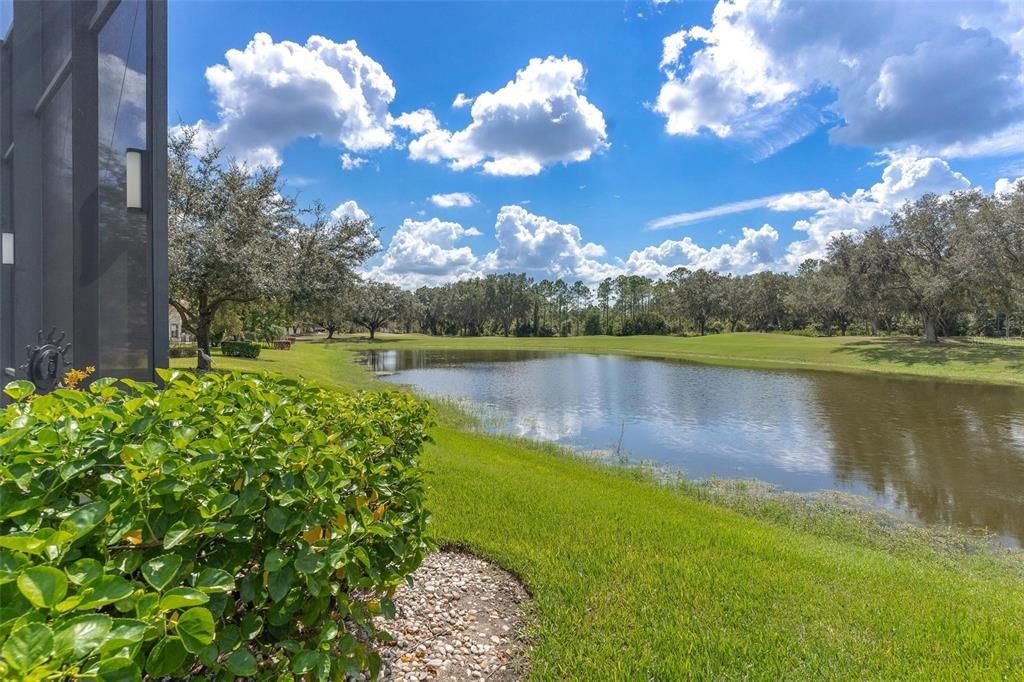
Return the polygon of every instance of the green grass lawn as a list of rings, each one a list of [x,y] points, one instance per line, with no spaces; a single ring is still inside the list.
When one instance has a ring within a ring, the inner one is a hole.
[[[350,335],[337,338],[326,353],[342,352],[335,346],[351,351],[372,348],[445,349],[515,349],[617,354],[676,359],[707,364],[739,367],[836,371],[840,372],[897,374],[949,380],[1023,385],[1024,381],[1024,342],[1017,340],[981,339],[951,339],[934,346],[909,337],[843,337],[815,338],[781,334],[736,333],[695,337],[643,336],[629,337],[593,336],[556,338],[474,337],[435,337],[417,334],[399,335],[381,334],[372,344],[365,335]],[[321,357],[312,355],[289,361],[278,359],[278,354],[264,352],[269,364],[280,362],[288,371],[303,370],[319,378],[325,370]],[[362,379],[346,375],[345,383]]]
[[[435,536],[443,543],[465,546],[520,575],[535,599],[529,621],[534,679],[941,679],[1014,678],[1024,675],[1024,579],[1015,564],[985,553],[945,555],[918,541],[878,543],[831,518],[806,530],[741,514],[705,501],[684,486],[658,485],[634,471],[596,465],[557,453],[554,448],[461,430],[446,418],[433,432],[436,442],[425,453]],[[374,347],[525,348],[625,353],[759,367],[793,367],[906,373],[963,380],[1021,383],[1021,345],[996,343],[946,344],[936,350],[905,341],[882,342],[739,334],[693,339],[663,337],[556,339],[434,339],[418,336],[383,337]],[[215,357],[216,367],[275,371],[309,378],[344,390],[384,388],[352,360],[366,342],[348,339],[338,343],[299,343],[291,351],[263,351],[258,361]],[[175,366],[188,366],[192,360],[174,360]]]

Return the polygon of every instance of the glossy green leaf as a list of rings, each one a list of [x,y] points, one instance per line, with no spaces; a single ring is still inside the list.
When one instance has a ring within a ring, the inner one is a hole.
[[[384,616],[389,619],[394,619],[396,615],[396,608],[394,602],[391,598],[385,597],[380,600],[381,611]]]
[[[242,620],[240,626],[240,630],[242,639],[248,641],[259,635],[263,629],[263,619],[251,612],[245,615]]]
[[[294,562],[295,570],[300,573],[307,574],[315,573],[321,570],[326,565],[326,560],[323,553],[315,551],[310,547],[303,547],[299,552]]]
[[[253,655],[245,650],[239,650],[232,653],[224,662],[225,667],[232,673],[241,677],[250,677],[256,675],[259,671],[257,662]]]
[[[320,642],[329,642],[334,640],[340,632],[340,628],[337,622],[331,621],[324,625],[318,638]]]
[[[163,545],[165,549],[170,549],[187,541],[192,531],[184,522],[179,521],[173,524],[166,532],[163,539]]]
[[[291,524],[292,519],[288,512],[276,506],[268,507],[265,517],[266,522],[268,527],[276,533],[280,534],[284,533]]]
[[[139,618],[144,618],[150,615],[150,613],[159,607],[160,594],[151,592],[140,596],[136,603],[136,613]]]
[[[215,643],[202,648],[198,653],[198,657],[202,664],[209,668],[213,668],[217,663],[219,655],[219,649]]]
[[[107,387],[116,384],[117,380],[115,377],[101,377],[91,381],[89,385],[89,390],[94,393],[98,393]]]
[[[149,560],[142,564],[141,572],[146,581],[156,590],[161,591],[169,585],[176,575],[181,567],[183,560],[179,554],[168,553]]]
[[[231,574],[221,569],[207,568],[201,571],[195,582],[195,587],[201,591],[211,594],[216,593],[226,593],[232,591],[235,586],[235,582]]]
[[[98,525],[108,513],[109,507],[105,501],[96,501],[77,508],[61,524],[61,530],[69,533],[73,539],[77,539],[85,535]]]
[[[197,653],[214,641],[215,633],[215,626],[213,616],[207,608],[191,608],[182,613],[176,624],[176,632],[181,639],[186,649],[193,653]]]
[[[153,677],[163,677],[175,673],[182,665],[188,653],[179,637],[168,637],[159,640],[150,652],[147,658],[145,667],[147,674]]]
[[[264,567],[266,571],[273,573],[285,566],[289,561],[288,557],[279,550],[275,548],[270,550],[267,554],[264,561]]]
[[[39,566],[26,569],[17,577],[17,585],[21,593],[37,608],[49,608],[54,606],[66,596],[68,588],[68,580],[63,571],[49,566]]]
[[[66,571],[68,577],[73,584],[81,586],[86,585],[101,577],[103,573],[103,566],[96,559],[84,558],[76,561],[69,566]]]
[[[100,647],[101,653],[112,652],[127,646],[131,646],[142,641],[147,629],[146,623],[140,620],[125,618],[115,618],[107,635]]]
[[[24,559],[20,558],[11,551],[4,548],[0,548],[0,585],[16,580],[20,567],[24,564]]]
[[[163,610],[168,610],[185,608],[197,606],[207,603],[210,600],[208,595],[196,589],[185,587],[177,587],[169,590],[164,594],[160,601],[160,608]]]
[[[291,671],[296,674],[305,674],[315,669],[318,663],[320,655],[316,652],[306,650],[293,657]]]
[[[133,589],[130,583],[118,576],[109,576],[104,576],[92,583],[81,592],[82,600],[77,607],[78,610],[90,610],[122,600],[131,595]]]
[[[235,650],[242,641],[240,628],[233,625],[229,625],[221,630],[218,634],[217,643],[222,654]]]
[[[8,382],[4,388],[4,393],[17,403],[35,392],[35,387],[32,382],[25,380],[17,380]]]
[[[268,585],[268,591],[271,597],[275,601],[280,601],[289,591],[294,581],[295,574],[291,566],[285,566],[284,568],[276,572],[269,574]]]
[[[0,548],[7,548],[18,551],[36,554],[45,547],[47,543],[31,534],[25,533],[0,536]]]
[[[24,672],[30,671],[51,656],[53,652],[54,642],[52,631],[46,625],[39,623],[30,623],[15,630],[0,648],[0,653],[8,664],[16,670]]]
[[[145,455],[151,458],[157,458],[166,453],[169,449],[168,443],[162,439],[158,438],[148,438],[143,444],[143,451]]]
[[[105,641],[110,631],[113,621],[111,617],[104,614],[89,614],[73,618],[64,625],[56,630],[54,634],[54,649],[58,656],[65,657],[69,655],[75,659],[79,659],[88,655]]]
[[[136,663],[129,657],[119,656],[103,660],[98,667],[96,673],[96,678],[102,682],[139,682],[141,679],[141,671]]]

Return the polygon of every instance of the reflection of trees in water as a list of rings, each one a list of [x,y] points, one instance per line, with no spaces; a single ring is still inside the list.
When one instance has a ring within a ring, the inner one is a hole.
[[[486,362],[511,362],[545,358],[550,357],[550,353],[539,351],[509,350],[492,351],[462,350],[452,352],[415,350],[405,351],[397,350],[379,351],[369,350],[366,356],[368,366],[374,371],[389,372],[431,368]]]
[[[832,377],[814,382],[814,394],[832,436],[834,473],[838,480],[866,483],[874,492],[891,497],[926,522],[955,524],[965,527],[983,527],[1024,540],[1024,453],[1019,440],[1012,437],[1013,422],[1024,423],[1020,390],[914,381],[889,381],[852,377]]]

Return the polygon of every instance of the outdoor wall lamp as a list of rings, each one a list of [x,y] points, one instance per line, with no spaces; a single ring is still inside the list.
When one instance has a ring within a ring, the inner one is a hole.
[[[138,149],[128,148],[126,154],[126,207],[129,209],[143,209],[142,186],[143,150]]]
[[[14,233],[6,233],[2,233],[2,239],[0,239],[0,264],[7,265],[14,265]]]

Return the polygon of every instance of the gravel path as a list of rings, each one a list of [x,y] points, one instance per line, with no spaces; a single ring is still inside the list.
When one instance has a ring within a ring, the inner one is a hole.
[[[430,554],[413,574],[414,585],[401,587],[395,595],[396,618],[390,621],[382,619],[378,624],[396,638],[395,642],[382,644],[380,652],[384,661],[380,679],[398,681],[427,680],[467,680],[480,679],[504,681],[519,680],[525,671],[525,646],[521,638],[521,607],[529,598],[525,590],[515,577],[487,562],[464,552],[447,550]]]

